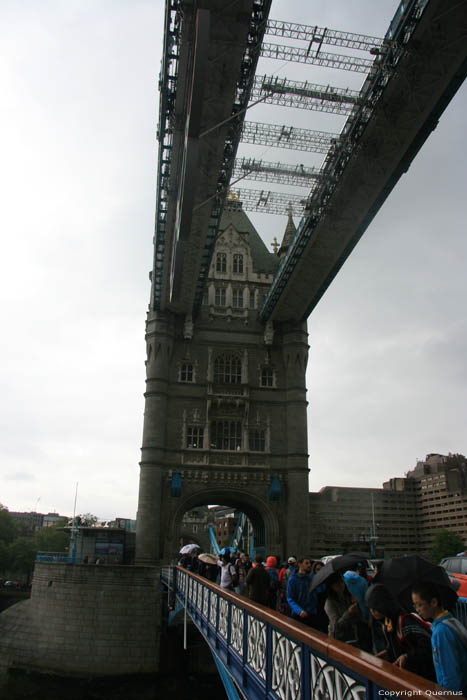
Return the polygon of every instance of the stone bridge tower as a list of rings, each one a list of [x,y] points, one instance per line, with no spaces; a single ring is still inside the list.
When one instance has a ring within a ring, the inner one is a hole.
[[[147,379],[137,529],[137,564],[149,564],[171,559],[178,552],[182,516],[186,511],[200,505],[221,504],[236,507],[247,515],[253,525],[256,548],[265,548],[267,553],[300,554],[308,552],[308,490],[306,392],[305,378],[308,350],[306,324],[261,324],[258,319],[258,312],[279,263],[278,255],[269,252],[237,200],[229,199],[225,206],[201,309],[193,323],[170,312],[149,311],[147,322]],[[290,230],[290,217],[280,254]]]

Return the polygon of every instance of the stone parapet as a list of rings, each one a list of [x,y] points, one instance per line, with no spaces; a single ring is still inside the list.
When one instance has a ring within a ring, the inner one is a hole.
[[[151,566],[109,566],[36,563],[31,598],[13,606],[0,615],[0,670],[4,671],[11,667],[63,674],[93,676],[150,673],[158,671],[161,615],[160,611],[159,568]]]

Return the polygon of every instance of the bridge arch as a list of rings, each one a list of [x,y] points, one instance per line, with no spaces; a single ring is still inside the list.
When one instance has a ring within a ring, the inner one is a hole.
[[[164,545],[164,559],[170,559],[174,554],[174,543],[178,543],[182,525],[182,518],[186,512],[196,507],[217,504],[235,508],[244,513],[252,523],[256,547],[264,547],[267,553],[285,554],[282,550],[282,544],[285,540],[285,527],[281,517],[276,508],[271,507],[267,502],[250,492],[226,485],[225,487],[205,488],[182,496],[176,507],[173,511],[167,524],[166,535]]]

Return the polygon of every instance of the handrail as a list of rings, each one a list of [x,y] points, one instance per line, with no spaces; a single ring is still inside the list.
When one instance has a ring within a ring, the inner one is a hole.
[[[163,567],[161,579],[176,595],[196,625],[234,679],[242,686],[247,697],[298,698],[305,697],[305,689],[317,688],[316,668],[318,672],[320,687],[329,682],[323,667],[336,674],[347,687],[345,698],[373,697],[394,694],[430,698],[443,690],[435,684],[372,655],[331,638],[283,615],[226,590],[198,575],[179,567]],[[271,678],[281,670],[278,663],[292,664],[291,679],[281,680],[281,692],[274,691]],[[282,688],[286,683],[293,683],[296,690]],[[332,697],[342,699],[334,689]],[[285,660],[276,658],[279,650]],[[251,642],[249,634],[257,637]],[[252,653],[256,660],[251,664]],[[259,676],[254,669],[261,669]],[[349,689],[350,680],[354,685]],[[254,647],[251,652],[250,641]]]

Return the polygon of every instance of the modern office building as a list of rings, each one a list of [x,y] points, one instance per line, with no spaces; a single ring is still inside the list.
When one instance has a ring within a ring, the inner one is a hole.
[[[317,556],[353,550],[367,551],[375,557],[397,556],[409,553],[427,554],[432,546],[436,532],[443,528],[458,533],[467,543],[467,460],[463,455],[455,454],[443,455],[431,453],[403,476],[392,478],[383,484],[382,489],[373,489],[327,486],[315,493],[310,493],[310,551]]]

